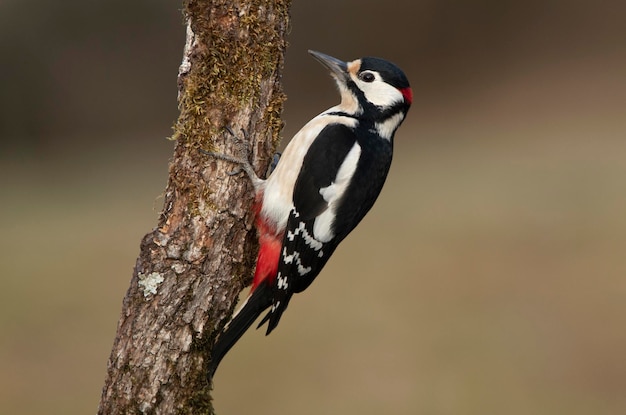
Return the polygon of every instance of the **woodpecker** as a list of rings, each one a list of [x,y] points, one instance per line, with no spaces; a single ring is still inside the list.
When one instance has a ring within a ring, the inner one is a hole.
[[[375,57],[365,57],[348,63],[313,50],[308,52],[329,70],[337,85],[341,96],[341,103],[321,113],[306,124],[290,141],[275,168],[266,180],[258,178],[248,160],[227,155],[210,153],[218,158],[239,164],[251,179],[255,189],[255,221],[260,247],[250,295],[219,336],[212,350],[208,376],[210,380],[225,354],[264,311],[268,310],[257,328],[267,323],[266,336],[275,329],[293,294],[302,292],[312,283],[342,240],[355,228],[372,206],[380,193],[391,165],[394,134],[404,119],[412,102],[412,91],[406,76],[394,63]]]

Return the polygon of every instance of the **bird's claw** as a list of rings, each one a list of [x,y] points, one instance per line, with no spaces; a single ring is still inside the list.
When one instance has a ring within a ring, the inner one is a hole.
[[[238,168],[226,173],[229,176],[234,176],[239,174],[244,171],[244,169],[240,167],[241,168]]]
[[[227,173],[228,176],[234,176],[244,171],[250,178],[255,188],[259,186],[262,181],[257,176],[249,160],[252,150],[246,131],[242,129],[245,139],[242,139],[235,134],[230,126],[224,126],[225,130],[233,137],[235,145],[239,154],[235,155],[231,155],[208,151],[203,149],[199,149],[200,153],[233,163],[238,165],[239,167],[234,170]]]
[[[243,160],[249,160],[252,153],[252,150],[248,134],[246,130],[242,128],[241,131],[244,137],[243,139],[234,133],[231,127],[227,125],[223,128],[232,136],[235,142],[237,148],[240,153],[244,153],[242,154],[246,157],[239,157]]]

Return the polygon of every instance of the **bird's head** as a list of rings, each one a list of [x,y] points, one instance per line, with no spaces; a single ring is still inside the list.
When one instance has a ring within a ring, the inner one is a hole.
[[[319,52],[309,50],[309,53],[330,70],[331,74],[335,79],[341,93],[342,101],[339,107],[343,111],[351,115],[378,118],[387,118],[396,114],[401,113],[404,117],[412,102],[412,92],[407,78],[403,71],[394,64],[381,58],[371,57],[360,58],[350,62],[346,62]]]

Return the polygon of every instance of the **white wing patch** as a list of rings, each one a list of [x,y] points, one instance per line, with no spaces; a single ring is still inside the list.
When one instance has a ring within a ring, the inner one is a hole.
[[[344,192],[349,182],[355,171],[361,152],[361,148],[356,142],[351,149],[340,167],[336,176],[332,183],[328,186],[319,190],[320,194],[329,205],[338,199]]]
[[[315,219],[313,227],[313,232],[316,238],[324,243],[328,242],[334,238],[334,234],[332,231],[332,226],[335,216],[334,210],[327,209]]]
[[[335,179],[329,186],[320,189],[319,192],[330,207],[326,210],[315,219],[313,230],[314,237],[321,242],[329,242],[334,236],[332,226],[338,201],[344,193],[350,181],[356,170],[361,152],[361,147],[355,142],[339,169]]]

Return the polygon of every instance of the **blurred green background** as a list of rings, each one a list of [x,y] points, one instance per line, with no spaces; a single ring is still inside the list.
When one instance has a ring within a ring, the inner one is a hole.
[[[284,138],[292,136],[306,120],[338,101],[330,77],[305,53],[309,47],[344,59],[376,54],[400,64],[411,80],[416,102],[396,137],[396,157],[386,187],[373,211],[339,249],[315,284],[292,303],[279,329],[266,339],[261,332],[249,332],[226,358],[217,374],[214,396],[218,413],[375,414],[626,414],[626,3],[619,1],[412,0],[396,2],[295,0],[284,79],[287,95]],[[4,0],[0,2],[0,232],[0,414],[80,414],[96,412],[123,296],[128,286],[141,237],[155,225],[173,144],[166,140],[176,116],[176,75],[185,35],[179,3],[165,0],[62,2]]]

